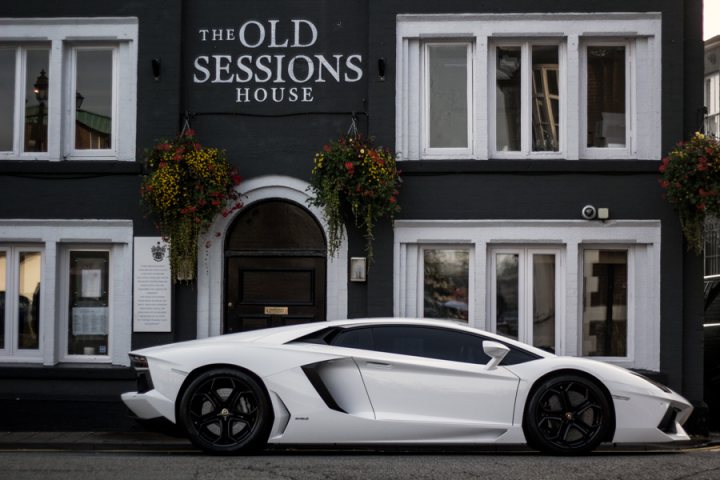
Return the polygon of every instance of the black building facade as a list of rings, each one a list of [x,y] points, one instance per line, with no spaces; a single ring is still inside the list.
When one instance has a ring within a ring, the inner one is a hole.
[[[118,395],[134,386],[126,355],[130,349],[292,322],[371,316],[436,316],[453,318],[567,355],[586,355],[652,374],[699,405],[703,402],[702,262],[684,246],[679,222],[658,187],[657,170],[664,153],[701,126],[703,63],[700,1],[447,1],[319,1],[245,0],[106,2],[30,0],[0,5],[0,278],[3,294],[0,355],[1,429],[131,429]],[[199,250],[197,278],[171,286],[169,323],[162,329],[141,328],[134,316],[133,282],[138,282],[137,239],[159,235],[139,202],[145,150],[190,126],[204,144],[223,149],[245,180],[238,186],[244,207],[214,221]],[[327,225],[321,211],[307,202],[314,154],[352,127],[396,152],[403,178],[397,218],[376,225],[373,260],[364,281],[351,281],[351,259],[365,258],[363,233],[349,222],[346,240],[335,257],[327,255]]]

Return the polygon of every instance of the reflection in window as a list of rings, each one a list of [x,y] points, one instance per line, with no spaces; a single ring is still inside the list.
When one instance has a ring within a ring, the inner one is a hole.
[[[68,355],[108,355],[108,349],[109,291],[108,287],[109,269],[109,253],[100,251],[70,251],[69,312]]]
[[[41,254],[37,252],[21,252],[19,256],[18,295],[18,349],[39,349],[40,321],[39,313],[41,274]]]
[[[533,345],[549,351],[555,351],[555,322],[556,318],[555,305],[555,292],[556,288],[555,269],[555,254],[535,254],[532,256],[533,282]]]
[[[498,151],[521,151],[521,47],[498,47],[496,57],[496,147]]]
[[[79,150],[88,149],[111,149],[113,79],[113,49],[76,49],[76,92],[75,96],[76,110],[75,148]]]
[[[587,51],[587,147],[613,147],[618,148],[626,146],[626,110],[625,106],[626,52],[624,46],[588,46]]]
[[[431,318],[447,318],[468,321],[469,254],[468,250],[434,249],[427,249],[423,251],[424,267],[424,283],[423,316]]]
[[[26,54],[25,96],[24,100],[25,112],[24,152],[47,152],[48,110],[48,102],[49,80],[47,72],[49,71],[49,49],[27,49]]]
[[[559,104],[560,100],[558,78],[558,46],[532,46],[533,95],[532,116],[533,128],[532,132],[533,138],[532,151],[559,151]]]
[[[627,306],[628,260],[627,251],[589,249],[584,251],[583,314],[583,356],[615,356],[622,357],[627,355],[627,334],[628,312]]]
[[[429,148],[468,148],[468,97],[467,93],[468,63],[468,44],[433,44],[427,46],[428,71],[429,84],[428,88],[429,132]]]
[[[4,49],[0,48],[0,151],[13,151],[14,117],[15,81],[15,69],[16,49]]]
[[[518,339],[519,318],[519,254],[496,254],[496,284],[497,288],[496,311],[496,332],[503,335],[516,339]]]
[[[6,281],[7,269],[7,256],[5,252],[0,252],[0,349],[5,349],[5,312],[7,299],[6,295],[7,289]]]

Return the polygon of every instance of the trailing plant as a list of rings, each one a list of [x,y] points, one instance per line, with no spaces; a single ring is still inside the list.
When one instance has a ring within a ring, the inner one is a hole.
[[[170,243],[170,264],[174,280],[189,281],[195,278],[199,237],[206,232],[218,214],[226,215],[242,206],[236,187],[242,179],[228,162],[224,151],[214,148],[205,147],[199,143],[192,129],[188,129],[173,140],[161,141],[146,153],[146,165],[148,173],[144,176],[141,187],[141,201],[149,213],[156,217],[159,233]]]
[[[699,254],[703,247],[703,226],[707,215],[720,216],[720,140],[697,132],[688,142],[681,142],[663,159],[659,169],[661,176],[659,180],[661,186],[665,191],[665,196],[677,212],[689,248]]]
[[[374,146],[371,141],[358,135],[342,136],[336,141],[324,145],[322,151],[315,154],[310,189],[314,197],[307,202],[322,209],[328,224],[328,251],[334,257],[343,240],[346,211],[352,215],[355,225],[363,230],[366,242],[365,249],[370,262],[373,257],[372,243],[374,239],[373,230],[378,221],[384,218],[393,218],[400,208],[397,202],[401,180],[394,153],[386,149]]]

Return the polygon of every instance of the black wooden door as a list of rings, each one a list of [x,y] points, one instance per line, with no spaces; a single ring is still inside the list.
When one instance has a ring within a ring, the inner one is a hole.
[[[227,239],[225,255],[225,303],[224,332],[228,333],[268,327],[326,320],[326,247],[322,230],[309,212],[299,205],[281,200],[270,200],[246,208],[231,227]]]
[[[259,256],[257,257],[232,257],[228,259],[227,307],[226,328],[227,333],[273,326],[288,325],[325,319],[325,258],[298,256]]]

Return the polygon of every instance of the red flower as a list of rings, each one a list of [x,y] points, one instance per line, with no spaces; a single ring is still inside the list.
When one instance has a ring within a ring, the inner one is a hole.
[[[395,204],[397,201],[395,197],[393,196],[392,195],[389,199],[389,200],[391,204]]]
[[[323,149],[325,152],[329,152],[331,151],[331,147],[329,145],[325,144],[323,147]]]
[[[232,180],[234,185],[239,185],[242,181],[242,177],[238,174],[233,174],[232,176]]]
[[[354,167],[353,163],[349,161],[348,161],[344,163],[344,165],[347,171],[351,174],[353,173]]]
[[[185,129],[184,136],[188,137],[192,137],[195,136],[195,133],[193,129],[191,128]]]
[[[660,180],[660,186],[663,188],[668,188],[669,186],[669,181],[662,179],[664,180]]]

